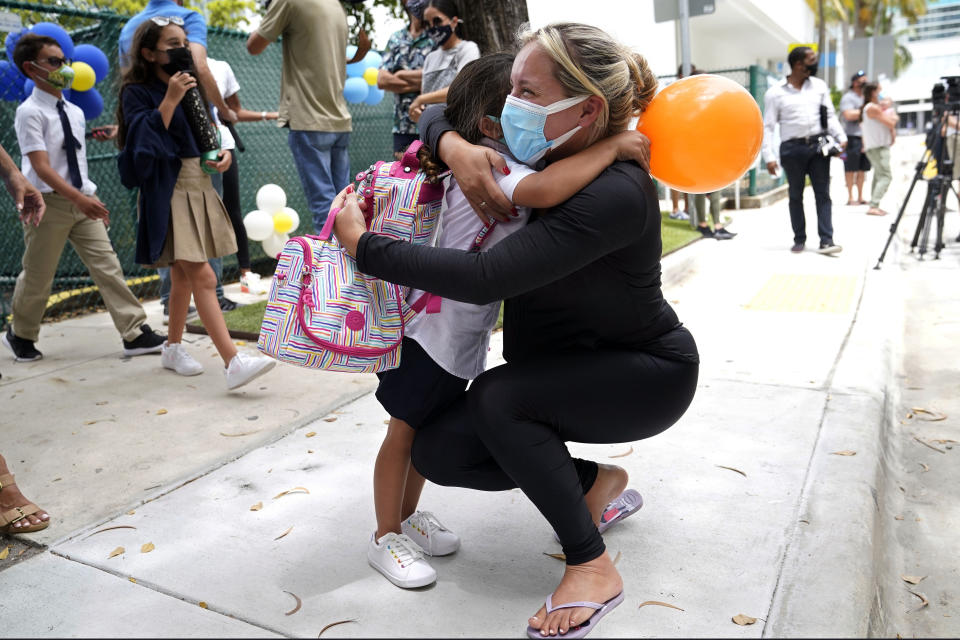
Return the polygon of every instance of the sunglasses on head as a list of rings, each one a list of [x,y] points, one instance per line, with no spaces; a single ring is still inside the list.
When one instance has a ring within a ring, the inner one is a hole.
[[[151,17],[151,21],[155,24],[162,27],[167,25],[172,24],[179,26],[183,26],[184,22],[182,18],[175,16],[154,16],[156,17]]]

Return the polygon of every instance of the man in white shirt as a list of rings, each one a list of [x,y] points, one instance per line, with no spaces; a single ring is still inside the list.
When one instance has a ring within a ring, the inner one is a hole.
[[[87,175],[84,115],[80,108],[64,100],[62,90],[68,88],[74,76],[57,42],[51,38],[29,34],[19,39],[14,52],[14,61],[18,69],[36,83],[33,92],[16,110],[15,128],[22,156],[22,171],[27,180],[41,192],[47,210],[37,225],[23,224],[25,250],[22,262],[23,268],[17,279],[12,301],[13,324],[0,339],[19,361],[33,361],[43,356],[34,346],[64,244],[69,240],[90,273],[123,340],[124,354],[129,356],[160,352],[165,336],[155,334],[145,322],[146,315],[140,303],[126,285],[122,268],[105,229],[109,221],[109,210],[96,196],[96,186]]]
[[[818,65],[818,54],[808,47],[796,47],[787,55],[791,72],[783,81],[772,87],[765,93],[763,158],[771,175],[777,175],[778,162],[773,143],[775,128],[779,123],[781,144],[779,150],[780,162],[785,170],[789,187],[789,207],[794,236],[793,253],[803,252],[806,239],[806,226],[802,200],[806,177],[809,175],[815,196],[820,242],[818,253],[829,255],[839,253],[843,248],[833,243],[832,205],[829,193],[829,175],[830,157],[818,151],[818,138],[825,133],[821,118],[821,106],[826,110],[827,130],[845,149],[847,138],[836,116],[826,83],[815,77]]]

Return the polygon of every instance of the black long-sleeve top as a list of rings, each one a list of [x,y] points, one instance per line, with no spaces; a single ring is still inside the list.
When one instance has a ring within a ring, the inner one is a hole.
[[[650,176],[634,163],[616,162],[571,199],[540,215],[532,215],[531,222],[484,253],[419,246],[367,232],[361,236],[357,252],[358,267],[364,272],[394,283],[415,287],[451,299],[478,304],[504,299],[504,357],[509,361],[519,361],[539,354],[602,349],[635,349],[670,359],[698,363],[696,344],[662,296],[660,276],[661,245],[659,203]],[[420,128],[429,134],[437,129]]]

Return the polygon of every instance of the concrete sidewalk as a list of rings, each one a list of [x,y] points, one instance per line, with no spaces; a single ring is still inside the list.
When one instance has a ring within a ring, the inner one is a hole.
[[[431,560],[440,576],[435,586],[411,591],[398,590],[367,566],[364,550],[373,525],[371,472],[387,416],[371,393],[375,377],[311,372],[283,365],[241,394],[227,394],[213,357],[204,376],[181,379],[160,369],[157,358],[120,359],[120,343],[105,314],[43,326],[40,345],[47,358],[31,365],[13,364],[1,354],[2,450],[28,496],[52,513],[53,526],[29,538],[50,546],[0,562],[0,617],[18,622],[3,634],[42,636],[312,636],[338,620],[322,637],[517,637],[562,574],[562,563],[544,554],[560,551],[548,526],[520,492],[484,493],[428,485],[422,503],[464,539],[457,555]],[[882,271],[872,271],[893,220],[866,216],[864,207],[843,207],[847,195],[834,165],[835,239],[845,250],[837,257],[789,253],[792,242],[786,200],[762,209],[733,212],[735,240],[698,242],[664,259],[665,294],[698,341],[703,361],[698,395],[680,423],[654,439],[619,445],[570,445],[573,454],[625,466],[646,501],[642,512],[605,536],[625,581],[626,601],[593,636],[863,636],[872,631],[893,635],[916,621],[882,614],[902,570],[885,563],[906,533],[888,534],[896,506],[886,492],[899,461],[888,445],[891,420],[899,411],[905,289],[924,269],[894,246]],[[898,203],[919,153],[915,139],[903,139],[889,204]],[[950,614],[949,581],[921,615],[938,616],[928,634],[960,633]],[[945,280],[960,275],[960,250],[951,242],[936,266]],[[808,246],[816,245],[814,205],[807,189]],[[195,353],[213,353],[207,338],[191,336]],[[733,624],[736,613],[758,618],[750,627]],[[916,217],[901,224],[901,238],[912,233]],[[912,319],[911,331],[924,332],[926,317]],[[944,237],[954,238],[959,228],[954,214]],[[152,303],[151,324],[160,329],[159,305]],[[295,486],[309,490],[277,497]],[[944,313],[933,301],[928,313]]]

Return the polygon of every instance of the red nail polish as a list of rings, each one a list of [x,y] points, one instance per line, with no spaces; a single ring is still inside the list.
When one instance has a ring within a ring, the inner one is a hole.
[[[518,217],[520,215],[515,207],[511,209],[511,213],[514,217]]]
[[[505,166],[502,171],[504,175],[509,175],[510,173],[510,168]]]
[[[351,184],[347,186],[346,191],[348,193],[352,193],[353,191],[353,185]]]

